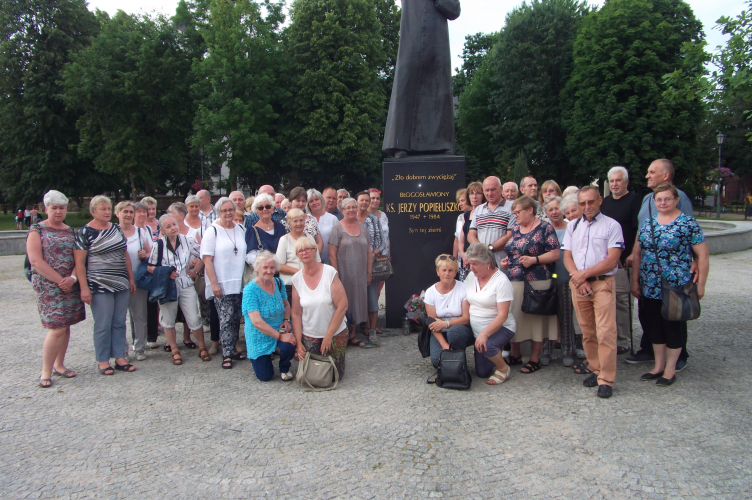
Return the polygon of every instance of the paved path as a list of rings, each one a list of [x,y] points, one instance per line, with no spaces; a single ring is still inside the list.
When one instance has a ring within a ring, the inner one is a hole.
[[[661,388],[637,380],[649,367],[620,364],[613,399],[601,400],[581,385],[582,377],[556,363],[531,376],[515,372],[509,382],[495,389],[476,379],[470,392],[455,392],[424,384],[433,371],[429,361],[419,358],[415,336],[384,336],[381,349],[347,351],[347,373],[336,392],[309,394],[276,378],[267,384],[256,381],[248,363],[221,371],[219,359],[202,364],[194,351],[184,351],[184,366],[171,366],[167,352],[152,352],[135,373],[100,377],[94,363],[90,320],[75,327],[67,363],[80,374],[73,380],[55,379],[52,390],[37,389],[43,334],[30,285],[21,277],[22,257],[0,257],[0,295],[3,307],[0,392],[0,494],[4,498],[335,498],[602,498],[750,498],[752,494],[752,423],[750,346],[752,251],[711,257],[711,280],[702,317],[690,325],[690,364],[673,387]]]

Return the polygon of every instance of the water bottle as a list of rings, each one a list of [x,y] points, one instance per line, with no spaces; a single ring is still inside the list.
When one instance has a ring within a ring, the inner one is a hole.
[[[408,317],[406,316],[403,320],[402,324],[403,334],[404,335],[410,335],[411,333],[411,323]]]

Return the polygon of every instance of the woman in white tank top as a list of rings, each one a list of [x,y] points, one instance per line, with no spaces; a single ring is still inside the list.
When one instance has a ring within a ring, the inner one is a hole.
[[[303,265],[303,269],[292,276],[292,322],[297,341],[296,356],[302,361],[307,351],[316,354],[332,356],[340,377],[344,376],[345,362],[345,354],[348,337],[348,331],[344,317],[348,306],[345,290],[334,268],[316,261],[317,245],[311,237],[302,237],[295,242],[294,249],[297,256]]]

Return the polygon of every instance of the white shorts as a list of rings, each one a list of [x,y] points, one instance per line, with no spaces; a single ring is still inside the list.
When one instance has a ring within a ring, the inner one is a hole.
[[[183,288],[177,286],[178,301],[160,304],[160,323],[163,328],[174,328],[179,305],[188,326],[192,331],[202,329],[203,324],[199,316],[198,299],[194,286]]]

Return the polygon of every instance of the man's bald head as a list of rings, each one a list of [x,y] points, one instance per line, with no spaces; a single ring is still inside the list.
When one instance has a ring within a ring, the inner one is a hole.
[[[659,159],[652,162],[649,167],[646,176],[648,187],[652,189],[665,182],[673,183],[675,171],[672,161],[665,159]]]
[[[199,198],[199,206],[201,210],[205,212],[211,209],[211,197],[210,193],[206,190],[200,190],[196,193]]]
[[[488,176],[483,182],[483,186],[484,194],[489,205],[494,206],[498,205],[501,201],[501,182],[499,178],[495,176]]]
[[[269,185],[262,185],[258,190],[258,194],[268,194],[273,197],[275,194],[275,190],[273,186]]]
[[[670,160],[666,159],[659,159],[652,162],[657,166],[662,169],[662,171],[668,174],[667,180],[672,183],[674,179],[675,173],[675,169],[673,164]]]

